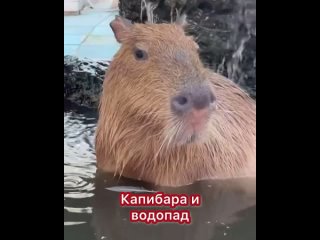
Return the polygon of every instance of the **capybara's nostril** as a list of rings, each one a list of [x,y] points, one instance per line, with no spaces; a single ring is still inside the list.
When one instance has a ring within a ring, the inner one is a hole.
[[[179,96],[175,98],[177,99],[176,100],[179,105],[183,105],[187,104],[188,100],[187,97],[183,96]]]
[[[198,110],[202,110],[210,107],[210,105],[214,103],[216,99],[215,95],[213,93],[208,87],[204,86],[199,86],[195,85],[186,90],[185,88],[179,95],[178,95],[172,98],[171,103],[171,107],[174,114],[178,115],[182,115],[193,109]]]
[[[171,107],[173,112],[178,115],[182,115],[183,114],[189,110],[191,106],[190,97],[184,94],[182,94],[173,98],[171,102]]]

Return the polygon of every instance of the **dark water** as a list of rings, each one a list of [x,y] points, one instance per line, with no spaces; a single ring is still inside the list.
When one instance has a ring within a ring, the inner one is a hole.
[[[249,179],[222,181],[204,181],[180,188],[168,188],[148,189],[172,193],[199,193],[203,199],[200,207],[190,207],[191,225],[180,225],[176,223],[160,223],[156,225],[147,225],[143,223],[130,223],[129,218],[129,208],[119,206],[119,191],[134,191],[139,192],[149,187],[142,183],[129,180],[115,178],[111,175],[96,174],[94,149],[93,145],[96,117],[94,113],[77,113],[65,112],[64,119],[64,145],[65,149],[64,158],[64,240],[95,240],[99,239],[112,240],[169,240],[174,239],[197,240],[217,240],[221,239],[248,240],[256,239],[256,205],[255,180]]]

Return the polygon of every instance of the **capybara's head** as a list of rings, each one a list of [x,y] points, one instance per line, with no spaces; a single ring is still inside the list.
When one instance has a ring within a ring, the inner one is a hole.
[[[109,77],[107,85],[110,91],[106,94],[111,98],[109,107],[115,107],[114,111],[118,111],[122,108],[125,113],[122,117],[132,121],[136,120],[162,132],[157,132],[159,140],[168,145],[185,144],[201,140],[206,130],[206,124],[215,106],[216,98],[198,55],[198,47],[191,37],[185,35],[182,21],[175,24],[134,24],[118,16],[110,25],[118,42],[121,43],[121,48],[112,63],[117,66],[117,70],[112,70],[113,77]]]
[[[209,166],[209,162],[199,162],[192,165],[193,158],[213,158],[217,156],[214,151],[221,151],[220,155],[226,155],[227,159],[232,151],[236,154],[236,150],[225,151],[221,147],[229,148],[230,141],[235,141],[239,132],[240,124],[247,125],[238,118],[224,118],[224,113],[219,115],[217,107],[227,105],[216,90],[225,88],[224,83],[212,84],[213,77],[211,72],[203,66],[198,53],[198,46],[191,36],[187,36],[184,31],[184,21],[178,21],[173,24],[133,24],[129,21],[121,17],[117,17],[110,24],[116,39],[122,45],[112,61],[106,74],[100,106],[99,121],[97,130],[96,149],[98,167],[129,176],[137,177],[137,172],[140,178],[149,180],[153,176],[158,183],[165,177],[167,182],[174,184],[169,172],[174,171],[180,178],[180,182],[189,181],[189,178],[197,178],[202,175],[211,175],[207,173],[216,165]],[[228,101],[241,102],[244,98],[241,92],[235,87],[229,87],[238,97],[232,100],[231,94],[223,97]],[[196,167],[188,176],[179,176],[179,170]],[[233,134],[229,126],[219,123],[223,122],[228,124],[233,122],[236,128]],[[240,109],[245,108],[245,104],[239,103]],[[225,131],[229,131],[228,137],[223,136]],[[220,141],[221,146],[213,146]],[[182,168],[178,169],[179,163]],[[216,134],[216,139],[212,138]]]

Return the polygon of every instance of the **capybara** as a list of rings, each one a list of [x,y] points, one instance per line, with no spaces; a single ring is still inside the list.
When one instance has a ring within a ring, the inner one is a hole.
[[[241,88],[230,80],[205,67],[201,61],[198,52],[198,46],[191,36],[186,35],[184,29],[186,24],[180,20],[171,24],[133,24],[128,20],[118,16],[110,24],[116,39],[122,45],[110,65],[105,77],[99,109],[99,117],[96,136],[96,146],[97,166],[100,170],[162,186],[179,186],[189,184],[199,180],[246,177],[256,177],[256,103]]]

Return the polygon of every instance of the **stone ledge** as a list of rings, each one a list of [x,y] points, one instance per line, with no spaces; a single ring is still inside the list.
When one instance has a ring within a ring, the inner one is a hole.
[[[99,102],[99,98],[106,70],[109,65],[109,62],[93,61],[86,59],[80,59],[76,57],[72,56],[64,56],[64,99],[67,101],[80,106],[92,108],[97,108]]]

